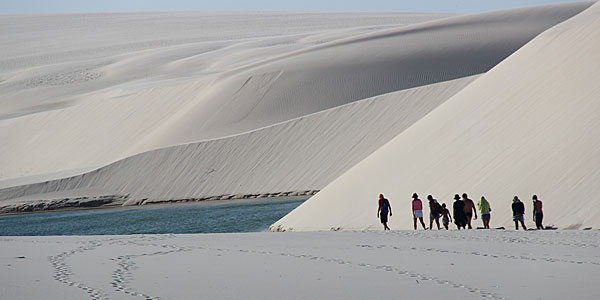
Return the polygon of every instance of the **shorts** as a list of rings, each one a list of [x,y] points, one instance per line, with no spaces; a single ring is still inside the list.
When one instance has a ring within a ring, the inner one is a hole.
[[[490,213],[485,213],[487,214],[482,214],[481,217],[482,220],[490,220],[491,218],[491,217]]]
[[[433,211],[431,212],[430,213],[430,219],[436,219],[440,218],[440,213],[437,211]]]
[[[381,223],[387,223],[388,221],[388,213],[381,213],[380,215]]]
[[[536,227],[542,227],[543,215],[543,213],[536,213],[535,216]]]
[[[423,218],[423,214],[422,210],[416,210],[412,212],[414,213],[413,214],[414,218]]]
[[[473,215],[473,213],[471,212],[465,212],[465,217],[466,215],[467,219],[471,219]]]
[[[449,224],[449,218],[446,216],[442,218],[443,225],[446,226]]]
[[[522,214],[516,214],[518,215],[513,215],[513,221],[518,222],[516,221],[524,222],[524,218]]]

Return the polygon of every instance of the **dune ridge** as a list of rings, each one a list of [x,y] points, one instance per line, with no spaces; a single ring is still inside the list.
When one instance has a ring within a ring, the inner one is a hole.
[[[531,196],[536,193],[544,203],[545,224],[570,229],[600,226],[598,204],[593,198],[599,191],[598,157],[600,153],[598,115],[600,106],[595,96],[599,94],[597,63],[600,59],[600,5],[596,3],[580,14],[544,32],[419,121],[337,179],[312,198],[273,225],[273,230],[322,230],[332,228],[355,229],[380,228],[375,215],[377,194],[382,193],[388,196],[394,209],[391,228],[411,229],[410,196],[417,191],[423,200],[428,193],[449,204],[455,193],[469,192],[475,201],[483,194],[490,201],[492,209],[492,225],[513,228],[510,207],[513,196],[518,195],[526,205],[526,221],[531,227]]]

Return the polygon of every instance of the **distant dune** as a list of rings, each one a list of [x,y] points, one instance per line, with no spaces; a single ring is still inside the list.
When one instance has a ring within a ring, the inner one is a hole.
[[[392,206],[398,206],[404,190],[430,191],[442,198],[458,189],[477,193],[479,185],[457,180],[491,164],[477,155],[464,156],[499,140],[478,142],[489,134],[483,131],[468,136],[454,126],[471,122],[469,128],[479,128],[488,112],[467,118],[463,115],[484,107],[509,107],[508,100],[494,94],[494,90],[519,103],[526,103],[517,94],[527,88],[519,81],[527,58],[515,63],[510,62],[538,40],[537,35],[588,8],[590,2],[526,8],[463,16],[405,14],[389,15],[377,22],[375,13],[353,20],[354,14],[333,14],[331,27],[302,20],[283,37],[267,30],[262,37],[249,28],[242,38],[223,28],[224,42],[211,36],[199,40],[173,39],[156,44],[131,43],[124,53],[116,44],[105,49],[91,42],[108,56],[82,50],[87,43],[68,46],[47,58],[57,64],[25,67],[29,61],[45,60],[43,52],[18,55],[16,49],[8,48],[14,57],[1,61],[6,67],[0,86],[4,93],[0,138],[6,141],[0,148],[3,163],[0,206],[66,197],[83,197],[89,194],[127,197],[129,204],[220,196],[231,197],[298,191],[315,191],[335,183],[275,225],[293,229],[372,228],[378,222],[363,215],[365,208],[374,216],[372,193],[391,191]],[[455,157],[444,151],[450,140],[479,145]],[[310,221],[322,211],[345,205],[337,214],[329,215],[324,223]],[[408,171],[434,172],[446,185]],[[372,158],[398,144],[392,151],[393,160]],[[103,61],[102,67],[87,69],[79,61]],[[117,15],[113,18],[157,18],[153,15]],[[370,161],[380,161],[381,167],[362,167]],[[434,164],[449,157],[441,172]],[[77,48],[73,60],[68,60],[69,47]],[[357,177],[349,186],[342,182],[353,175]],[[429,169],[421,170],[420,160],[428,161]],[[274,15],[283,18],[303,17],[302,15]],[[72,72],[64,68],[71,64],[78,67]],[[461,176],[443,177],[456,170]],[[452,113],[445,112],[453,105],[459,107]],[[544,197],[549,195],[546,190],[536,189]],[[501,74],[504,65],[515,66]],[[507,193],[520,192],[518,185]],[[499,128],[491,127],[489,138]],[[401,142],[407,135],[415,140]],[[428,154],[437,151],[435,160]],[[497,196],[492,188],[489,197]],[[505,213],[498,207],[498,215]]]
[[[545,224],[567,229],[581,229],[585,227],[600,228],[600,211],[595,197],[600,191],[600,160],[600,120],[600,104],[597,100],[600,91],[598,65],[600,61],[600,4],[595,4],[582,13],[544,32],[491,70],[479,78],[333,182],[315,196],[274,225],[273,229],[313,230],[334,228],[355,229],[377,228],[381,226],[375,216],[377,194],[384,193],[391,201],[394,214],[391,220],[392,228],[411,229],[410,196],[416,191],[423,198],[432,193],[439,201],[451,204],[453,194],[468,192],[476,202],[482,194],[492,203],[492,225],[513,228],[510,207],[513,196],[518,195],[526,205],[526,222],[533,227],[531,196],[536,193],[544,204]]]
[[[56,172],[80,173],[82,169],[96,168],[141,152],[174,145],[182,141],[196,142],[207,133],[199,129],[206,120],[206,114],[195,116],[191,113],[199,111],[217,114],[214,102],[229,101],[226,97],[205,99],[217,86],[222,87],[224,74],[261,61],[343,38],[448,16],[441,14],[372,13],[323,14],[307,13],[208,13],[198,12],[162,13],[144,13],[33,15],[0,16],[0,33],[4,40],[0,55],[0,138],[5,142],[0,145],[0,155],[3,167],[0,171],[0,180],[45,174],[52,179]],[[190,130],[164,132],[183,123],[193,126]],[[261,97],[258,90],[256,94],[245,93],[249,102]],[[233,116],[247,111],[235,109],[228,112]],[[230,85],[230,89],[239,90],[241,86]],[[304,112],[298,111],[294,117],[302,116]]]

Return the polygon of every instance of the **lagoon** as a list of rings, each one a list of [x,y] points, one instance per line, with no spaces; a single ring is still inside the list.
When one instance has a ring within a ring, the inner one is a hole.
[[[0,217],[0,236],[40,236],[63,235],[117,235],[140,234],[163,234],[255,232],[266,231],[269,226],[284,216],[305,201],[308,197],[290,197],[286,198],[267,198],[247,200],[225,200],[195,203],[191,204],[172,204],[69,211],[36,213],[32,214],[4,216]]]

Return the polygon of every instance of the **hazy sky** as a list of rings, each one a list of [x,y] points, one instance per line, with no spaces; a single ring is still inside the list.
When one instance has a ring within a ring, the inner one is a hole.
[[[571,0],[293,0],[203,0],[0,0],[0,13],[8,14],[21,13],[46,13],[136,11],[171,10],[299,10],[322,11],[402,11],[425,12],[475,12],[488,11],[507,8],[566,2],[578,2]]]

